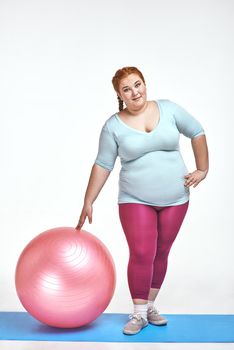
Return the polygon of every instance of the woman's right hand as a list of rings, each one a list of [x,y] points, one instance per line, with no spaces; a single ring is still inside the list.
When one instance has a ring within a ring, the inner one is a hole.
[[[79,230],[81,229],[85,221],[87,216],[88,216],[89,222],[91,225],[92,221],[92,213],[93,211],[92,204],[84,204],[79,220],[78,225],[77,223],[76,229]]]

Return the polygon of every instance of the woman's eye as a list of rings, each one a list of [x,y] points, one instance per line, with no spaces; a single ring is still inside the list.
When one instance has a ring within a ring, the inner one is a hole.
[[[137,87],[138,87],[142,84],[140,83],[138,83],[134,86]],[[127,89],[122,90],[125,92],[125,93],[129,91],[128,87]]]

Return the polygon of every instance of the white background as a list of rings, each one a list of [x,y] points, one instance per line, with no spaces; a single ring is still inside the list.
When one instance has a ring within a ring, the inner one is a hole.
[[[230,0],[163,1],[147,0],[142,2],[121,0],[117,1],[31,0],[12,1],[0,0],[0,143],[1,185],[0,204],[0,310],[23,310],[15,292],[14,273],[18,257],[25,246],[34,236],[47,229],[59,226],[76,226],[81,210],[91,168],[97,153],[99,133],[105,120],[118,110],[118,102],[111,81],[116,69],[129,65],[138,67],[145,77],[149,99],[168,98],[181,105],[200,121],[206,132],[210,157],[210,170],[206,179],[196,189],[191,188],[190,207],[182,227],[170,253],[168,271],[157,301],[158,309],[164,313],[234,313],[233,293],[234,289],[233,238],[233,89],[234,73],[233,26],[234,2]],[[89,226],[88,219],[83,227],[101,239],[109,249],[116,263],[117,283],[115,294],[106,312],[132,312],[132,306],[127,281],[128,249],[118,216],[117,198],[120,163],[118,158],[114,169],[94,205],[93,223]],[[196,169],[190,140],[181,135],[181,151],[190,172]]]

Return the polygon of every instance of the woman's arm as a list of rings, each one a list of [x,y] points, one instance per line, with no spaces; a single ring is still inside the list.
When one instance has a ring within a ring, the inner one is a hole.
[[[191,142],[196,164],[197,170],[185,176],[186,181],[184,186],[188,187],[192,185],[195,187],[205,178],[208,172],[209,168],[209,157],[207,144],[205,135],[202,135],[192,138]]]
[[[206,173],[208,172],[209,164],[208,149],[205,135],[201,135],[192,139],[191,142],[195,158],[195,159],[197,170],[205,171]]]
[[[94,164],[92,168],[90,176],[85,195],[84,199],[84,203],[93,204],[93,203],[96,199],[98,195],[105,183],[110,174],[110,171],[96,164]]]
[[[80,215],[79,221],[76,227],[76,229],[81,229],[84,223],[87,216],[88,216],[89,222],[90,223],[92,223],[92,205],[93,203],[96,199],[101,190],[110,174],[110,171],[96,164],[94,164],[92,168],[89,180],[85,194],[83,207],[82,211]]]

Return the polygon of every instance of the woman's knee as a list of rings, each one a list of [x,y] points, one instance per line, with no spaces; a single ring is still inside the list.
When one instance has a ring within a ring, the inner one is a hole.
[[[138,263],[145,264],[149,264],[153,263],[155,257],[156,251],[156,247],[152,249],[153,243],[152,241],[149,247],[148,245],[147,250],[145,246],[143,247],[139,245],[135,246],[134,249],[130,250],[130,260]]]

